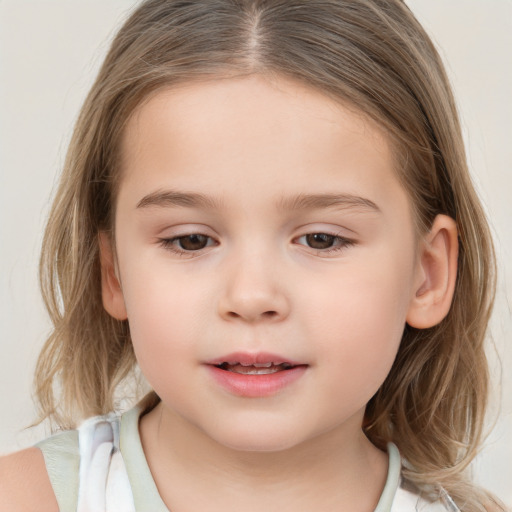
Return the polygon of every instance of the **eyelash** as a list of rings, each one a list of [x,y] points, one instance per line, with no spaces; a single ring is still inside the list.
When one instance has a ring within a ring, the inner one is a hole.
[[[181,248],[176,244],[180,240],[192,236],[198,236],[205,237],[210,240],[213,240],[210,236],[199,233],[191,233],[176,237],[159,239],[159,243],[163,248],[180,256],[192,257],[206,248],[217,244],[207,244],[204,248],[195,250],[186,250]],[[331,233],[321,231],[323,232],[316,232],[308,233],[297,238],[294,240],[299,240],[308,236],[315,235],[324,235],[333,238],[333,244],[338,244],[328,248],[322,249],[316,249],[312,247],[306,246],[318,252],[316,254],[330,254],[338,252],[355,245],[356,241]]]

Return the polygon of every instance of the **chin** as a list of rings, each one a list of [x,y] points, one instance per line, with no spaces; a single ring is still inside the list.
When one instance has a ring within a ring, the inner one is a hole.
[[[307,435],[302,438],[298,435],[296,424],[290,428],[283,428],[276,425],[269,424],[264,428],[259,428],[259,426],[255,425],[238,428],[231,428],[218,432],[209,433],[210,437],[218,443],[228,448],[236,451],[245,452],[274,453],[289,450],[307,440]]]

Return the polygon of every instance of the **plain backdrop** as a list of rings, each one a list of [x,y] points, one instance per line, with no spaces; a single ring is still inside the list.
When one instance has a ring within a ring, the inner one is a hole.
[[[61,168],[74,120],[116,29],[136,2],[128,0],[0,0],[0,328],[0,453],[27,446],[46,434],[43,428],[23,430],[35,417],[31,397],[31,380],[36,357],[50,327],[37,290],[37,263],[42,231],[57,175]],[[492,335],[497,350],[490,351],[493,378],[492,405],[489,423],[494,428],[473,468],[477,479],[512,506],[512,359],[511,334],[512,272],[508,264],[512,255],[511,201],[512,175],[512,0],[408,0],[408,4],[434,39],[446,63],[460,108],[471,170],[493,226],[500,268],[497,304],[492,323]]]

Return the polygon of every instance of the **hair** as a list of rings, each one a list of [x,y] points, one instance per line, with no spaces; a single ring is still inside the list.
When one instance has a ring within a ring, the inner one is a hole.
[[[122,383],[131,382],[136,366],[128,324],[109,317],[102,305],[98,232],[112,231],[119,173],[120,141],[125,126],[137,107],[158,90],[196,81],[240,77],[256,73],[287,78],[316,89],[373,119],[388,135],[398,157],[397,176],[411,198],[418,234],[427,233],[437,214],[447,214],[456,221],[459,239],[458,273],[452,307],[442,323],[424,331],[406,326],[396,360],[385,382],[367,405],[363,429],[370,440],[381,449],[390,441],[396,443],[407,463],[403,476],[428,496],[441,484],[462,510],[481,511],[492,498],[471,484],[465,471],[481,444],[488,389],[488,368],[483,343],[495,293],[495,259],[489,228],[468,171],[457,111],[443,64],[431,40],[405,4],[397,0],[150,0],[141,3],[119,30],[79,115],[44,237],[40,267],[41,290],[54,327],[38,360],[35,383],[41,421],[48,418],[66,427],[89,415],[103,414],[116,407],[116,392]]]

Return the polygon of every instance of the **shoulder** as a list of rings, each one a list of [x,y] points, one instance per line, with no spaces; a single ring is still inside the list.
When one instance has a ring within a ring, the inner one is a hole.
[[[40,449],[35,446],[0,458],[0,510],[8,510],[14,512],[58,512],[59,508],[50,481],[46,468],[44,457]]]

